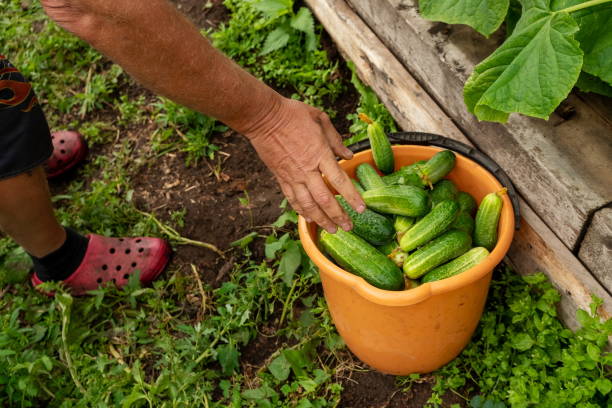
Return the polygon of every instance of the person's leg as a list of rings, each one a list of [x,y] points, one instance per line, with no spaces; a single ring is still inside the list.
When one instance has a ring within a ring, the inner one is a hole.
[[[54,216],[44,170],[39,166],[33,170],[7,179],[0,180],[0,228],[31,255],[41,258],[60,248],[66,238],[66,232]]]
[[[77,163],[73,159],[84,152],[84,147],[71,132],[64,132],[53,141],[41,108],[30,86],[16,69],[0,54],[0,229],[18,243],[31,255],[34,265],[32,282],[35,286],[49,280],[61,280],[73,294],[80,295],[97,288],[100,284],[111,282],[121,286],[126,284],[133,273],[139,272],[141,282],[148,283],[161,273],[169,260],[170,248],[166,242],[157,238],[111,238],[94,235],[87,237],[60,225],[54,215],[46,179],[48,175],[41,165],[46,164],[57,175]],[[49,157],[56,160],[49,165]]]

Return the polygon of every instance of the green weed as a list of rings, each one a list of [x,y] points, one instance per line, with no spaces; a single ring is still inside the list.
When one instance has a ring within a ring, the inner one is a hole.
[[[263,80],[291,93],[292,97],[324,109],[340,95],[344,88],[343,82],[337,78],[337,64],[331,62],[320,44],[319,27],[311,27],[312,16],[308,10],[302,7],[294,13],[294,0],[275,1],[265,0],[250,2],[234,0],[227,0],[223,3],[232,12],[232,19],[210,35],[215,45],[241,65]],[[328,110],[332,117],[335,112]]]
[[[500,270],[493,283],[487,307],[473,340],[458,358],[440,370],[431,403],[435,406],[440,406],[442,393],[448,389],[459,390],[466,385],[477,384],[483,397],[474,398],[471,403],[473,408],[507,406],[515,408],[532,407],[552,408],[577,407],[593,408],[609,406],[612,387],[611,375],[607,368],[612,360],[612,355],[605,350],[609,337],[612,333],[612,320],[602,321],[595,313],[602,301],[594,298],[590,312],[579,310],[576,317],[583,327],[574,333],[564,327],[558,319],[556,305],[561,296],[542,273],[522,278],[508,268]]]

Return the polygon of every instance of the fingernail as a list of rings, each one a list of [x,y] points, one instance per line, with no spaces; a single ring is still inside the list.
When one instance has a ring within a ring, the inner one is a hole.
[[[366,209],[366,208],[365,204],[361,204],[357,207],[356,211],[359,213],[363,213]]]
[[[350,223],[343,223],[342,226],[343,230],[348,231],[350,231],[352,228],[352,224]]]
[[[326,228],[327,232],[331,234],[335,234],[337,232],[337,228],[334,226],[332,227],[328,227]]]
[[[312,223],[312,219],[308,217],[305,217],[306,222],[310,223],[311,221]]]
[[[353,152],[351,150],[347,149],[345,154],[347,158],[347,159],[351,159],[353,156]]]

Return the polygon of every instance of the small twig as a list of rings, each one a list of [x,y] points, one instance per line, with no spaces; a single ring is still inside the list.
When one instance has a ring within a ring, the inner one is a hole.
[[[199,274],[195,265],[191,263],[191,267],[192,271],[197,283],[201,298],[201,313],[200,320],[204,315],[206,311],[206,305],[207,297],[204,290]]]
[[[177,231],[161,222],[153,215],[149,213],[136,209],[137,212],[148,217],[159,227],[161,231],[180,244],[184,244],[197,246],[209,249],[216,253],[224,259],[225,259],[224,252],[214,245],[206,242],[194,240],[181,236]]]
[[[0,292],[0,301],[3,297],[7,292],[11,286],[10,284],[8,285],[1,291]]]

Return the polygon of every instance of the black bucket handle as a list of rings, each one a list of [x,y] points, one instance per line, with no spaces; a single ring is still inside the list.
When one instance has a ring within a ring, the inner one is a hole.
[[[475,148],[458,141],[436,134],[420,132],[398,132],[387,134],[391,144],[406,145],[430,145],[440,147],[454,151],[473,160],[491,172],[506,189],[512,203],[515,219],[515,227],[517,231],[520,227],[520,211],[518,195],[510,179],[503,169],[494,161],[486,155]],[[350,150],[356,153],[366,150],[370,148],[370,144],[368,138],[348,146]]]

